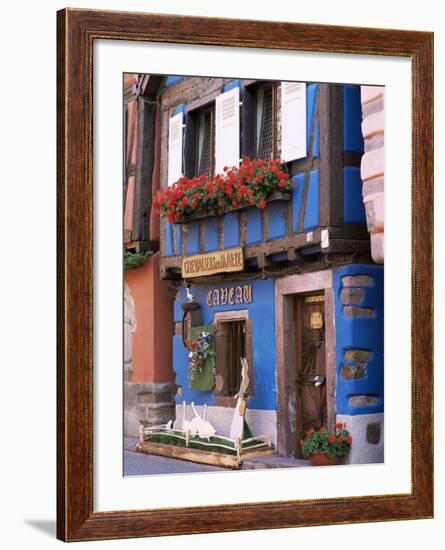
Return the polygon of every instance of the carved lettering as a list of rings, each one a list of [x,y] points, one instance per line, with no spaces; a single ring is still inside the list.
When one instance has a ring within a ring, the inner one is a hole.
[[[210,289],[207,294],[207,307],[224,306],[228,304],[232,305],[246,304],[252,303],[253,299],[252,290],[252,286],[250,285],[239,286],[227,288],[225,287]]]
[[[221,291],[221,305],[225,305],[227,304],[228,296],[228,289],[226,288],[222,288]]]
[[[252,290],[251,285],[244,285],[243,290],[243,295],[244,303],[251,303],[252,301]]]
[[[240,304],[243,303],[243,290],[241,286],[237,286],[235,291],[236,293],[236,304]]]
[[[228,298],[229,304],[233,305],[235,302],[234,298],[235,292],[234,288],[232,286],[229,290],[229,296]]]

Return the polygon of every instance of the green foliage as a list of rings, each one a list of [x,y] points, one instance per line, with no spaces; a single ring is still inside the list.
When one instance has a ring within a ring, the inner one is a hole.
[[[352,439],[344,424],[338,423],[336,426],[336,430],[335,434],[328,432],[322,428],[317,432],[312,429],[307,432],[305,437],[300,443],[304,457],[308,457],[312,454],[325,454],[329,457],[345,457],[349,452],[351,447]]]
[[[215,436],[210,437],[209,440],[200,438],[199,436],[190,437],[189,447],[195,449],[232,455],[236,454],[236,450],[233,443],[225,439]],[[180,439],[166,433],[155,433],[150,435],[150,442],[158,443],[182,447],[186,446],[184,439]],[[225,449],[217,446],[219,444],[228,447],[233,447],[233,449]],[[262,442],[259,440],[249,443],[249,445]],[[209,445],[206,443],[215,444],[215,446]],[[199,444],[203,441],[206,445]]]
[[[134,269],[140,267],[144,264],[146,259],[153,254],[153,251],[147,249],[147,251],[140,253],[133,252],[129,251],[125,251],[124,254],[123,264],[125,270],[130,269]]]

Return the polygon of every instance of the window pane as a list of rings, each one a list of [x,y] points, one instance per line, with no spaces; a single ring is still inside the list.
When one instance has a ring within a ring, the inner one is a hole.
[[[212,166],[212,113],[210,109],[200,113],[199,119],[198,136],[198,163],[197,161],[198,170],[197,175],[204,175],[211,176]]]
[[[271,160],[273,153],[273,103],[272,88],[268,87],[258,92],[257,113],[257,128],[259,129],[257,143],[257,157],[264,160]]]

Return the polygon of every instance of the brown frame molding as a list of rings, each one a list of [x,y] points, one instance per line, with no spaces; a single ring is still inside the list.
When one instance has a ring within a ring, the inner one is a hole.
[[[57,428],[58,432],[57,537],[66,541],[121,538],[345,523],[426,518],[433,516],[433,366],[433,322],[432,318],[433,270],[433,33],[423,32],[272,22],[71,9],[65,9],[57,13],[58,47],[57,57],[58,83],[58,160],[58,380]],[[410,493],[385,495],[167,509],[102,512],[93,512],[93,239],[92,92],[93,42],[98,39],[212,45],[408,57],[412,62],[412,414],[412,489]]]

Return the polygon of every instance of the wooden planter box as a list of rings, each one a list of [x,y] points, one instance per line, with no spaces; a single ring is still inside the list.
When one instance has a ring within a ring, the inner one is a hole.
[[[243,440],[244,449],[240,440],[234,440],[220,436],[216,436],[220,439],[226,440],[227,443],[209,443],[202,441],[198,442],[194,441],[195,445],[219,447],[223,449],[233,449],[233,454],[225,451],[219,452],[189,446],[189,432],[171,429],[163,425],[151,427],[145,427],[141,424],[138,444],[135,448],[138,452],[216,466],[234,469],[239,469],[242,465],[243,460],[261,456],[275,454],[275,449],[270,440],[270,436],[263,436]],[[186,442],[186,446],[158,442],[150,439],[153,435],[166,435]],[[226,444],[231,446],[225,448]]]
[[[199,463],[234,469],[239,469],[242,465],[243,460],[251,459],[255,457],[264,456],[275,454],[275,450],[273,446],[262,449],[257,449],[250,451],[241,452],[241,456],[239,460],[236,454],[228,454],[208,451],[187,447],[182,447],[173,445],[150,442],[150,441],[138,442],[136,447],[137,451],[149,454]]]
[[[250,208],[256,208],[258,207],[248,204],[241,204],[237,206],[228,206],[221,208],[216,211],[212,212],[206,212],[190,215],[184,219],[173,224],[177,225],[182,225],[186,224],[203,219],[219,216],[237,211],[241,211]],[[292,196],[290,192],[275,192],[270,195],[266,200],[267,203],[276,202],[285,202],[291,200]]]

